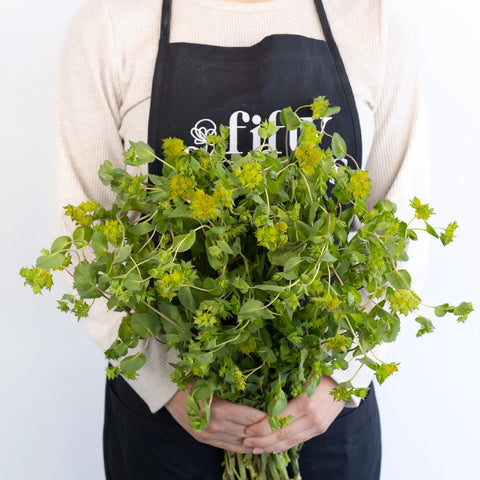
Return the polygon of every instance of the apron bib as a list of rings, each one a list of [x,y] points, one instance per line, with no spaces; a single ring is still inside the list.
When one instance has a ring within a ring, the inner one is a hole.
[[[341,106],[341,111],[328,122],[328,133],[338,132],[346,141],[350,155],[361,165],[362,148],[359,119],[351,87],[343,63],[336,45],[321,0],[315,0],[326,41],[308,38],[298,35],[270,35],[251,47],[223,47],[199,44],[181,43],[169,43],[172,0],[164,0],[162,10],[162,27],[153,83],[148,131],[148,143],[157,152],[161,152],[162,139],[172,137],[182,138],[187,146],[198,148],[205,144],[206,135],[216,133],[222,123],[230,128],[228,154],[239,153],[244,154],[260,145],[257,129],[261,122],[268,119],[280,125],[277,117],[280,109],[289,106],[293,108],[311,103],[314,97],[325,94],[332,106]],[[285,154],[284,138],[286,133],[283,127],[270,140],[270,146]],[[161,162],[149,163],[150,173],[161,174]],[[289,134],[289,151],[296,146],[296,131]]]

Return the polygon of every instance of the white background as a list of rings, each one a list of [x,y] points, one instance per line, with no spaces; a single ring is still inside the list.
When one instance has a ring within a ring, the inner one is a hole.
[[[102,445],[104,358],[74,319],[57,311],[55,300],[63,293],[60,289],[50,294],[33,297],[17,274],[20,266],[33,263],[41,248],[49,245],[56,231],[50,220],[53,147],[53,90],[59,52],[68,22],[82,0],[18,0],[2,3],[0,10],[0,121],[2,176],[0,182],[2,213],[0,232],[0,296],[1,300],[0,363],[0,478],[7,480],[99,480],[103,478]],[[400,371],[378,389],[383,427],[384,456],[382,480],[474,480],[479,478],[480,391],[478,356],[480,297],[478,242],[478,210],[480,187],[480,80],[479,76],[480,8],[475,0],[408,0],[414,10],[420,30],[424,62],[432,168],[432,204],[439,213],[435,220],[440,226],[455,218],[461,226],[456,242],[446,249],[432,245],[429,274],[422,297],[428,303],[473,301],[477,309],[466,325],[456,325],[454,320],[446,317],[438,320],[435,334],[416,340],[414,326],[406,322],[398,341],[390,351],[389,360],[401,361]]]

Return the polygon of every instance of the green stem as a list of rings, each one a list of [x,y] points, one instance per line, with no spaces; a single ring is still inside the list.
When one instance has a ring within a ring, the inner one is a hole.
[[[236,456],[237,461],[238,465],[239,479],[247,479],[247,471],[246,473],[244,458],[242,453],[237,453]]]
[[[234,465],[231,464],[235,461],[234,453],[226,450],[224,452],[224,458],[225,468],[222,476],[222,480],[235,480],[234,469]]]
[[[268,454],[267,461],[268,468],[271,476],[272,480],[282,480],[282,479],[279,475],[279,473],[273,457],[273,454]],[[288,476],[287,475],[287,480],[288,480]]]
[[[301,477],[299,465],[299,452],[303,444],[299,444],[294,447],[288,451],[291,463],[291,467],[293,474],[293,479],[296,480],[301,480]]]

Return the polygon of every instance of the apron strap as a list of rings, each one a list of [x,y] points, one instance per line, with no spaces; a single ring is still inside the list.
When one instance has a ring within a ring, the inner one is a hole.
[[[340,52],[336,43],[323,5],[322,0],[315,0],[315,3],[325,37],[335,64],[351,113],[354,118],[353,126],[356,150],[356,156],[355,160],[358,165],[362,166],[362,143],[360,126],[360,122],[352,88],[349,80],[346,71]]]
[[[171,9],[172,4],[171,0],[163,0],[162,5],[162,13],[160,37],[155,69],[152,85],[152,91],[151,100],[154,104],[150,107],[150,113],[148,125],[148,145],[158,144],[161,139],[157,138],[158,134],[158,129],[154,127],[159,124],[159,118],[162,112],[158,103],[161,97],[161,90],[163,89],[166,60],[168,49],[170,33]]]

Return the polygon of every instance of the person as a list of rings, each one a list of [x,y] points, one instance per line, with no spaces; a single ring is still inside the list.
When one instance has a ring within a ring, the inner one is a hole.
[[[408,202],[415,195],[424,199],[427,193],[427,162],[417,50],[404,4],[398,0],[167,0],[85,0],[69,28],[59,70],[57,92],[58,180],[60,205],[77,204],[88,198],[108,205],[113,199],[97,177],[98,166],[106,159],[123,168],[123,153],[130,140],[143,140],[160,152],[162,138],[177,137],[191,141],[192,147],[200,148],[208,133],[214,133],[221,123],[230,126],[229,153],[242,153],[256,147],[258,123],[266,118],[278,123],[279,108],[304,105],[320,94],[342,109],[329,124],[345,138],[351,154],[373,180],[369,206],[386,197],[398,204],[400,217],[409,218]],[[364,402],[356,399],[347,405],[334,401],[329,391],[339,382],[350,379],[359,366],[352,360],[350,369],[323,378],[314,396],[303,395],[289,402],[286,412],[294,417],[288,427],[272,433],[264,412],[215,397],[209,427],[199,434],[193,433],[186,419],[186,397],[169,378],[176,355],[157,342],[147,344],[147,362],[136,380],[117,379],[106,383],[104,450],[106,478],[110,480],[136,479],[212,480],[221,478],[222,449],[255,453],[278,452],[305,441],[299,460],[303,479],[374,480],[380,476],[381,440],[379,415],[373,387]],[[89,334],[102,350],[106,350],[115,338],[122,314],[107,311],[105,303],[96,302],[84,324]],[[423,252],[412,250],[409,268],[417,279],[423,278]],[[358,387],[368,386],[373,378],[369,369],[362,369],[353,382]]]

